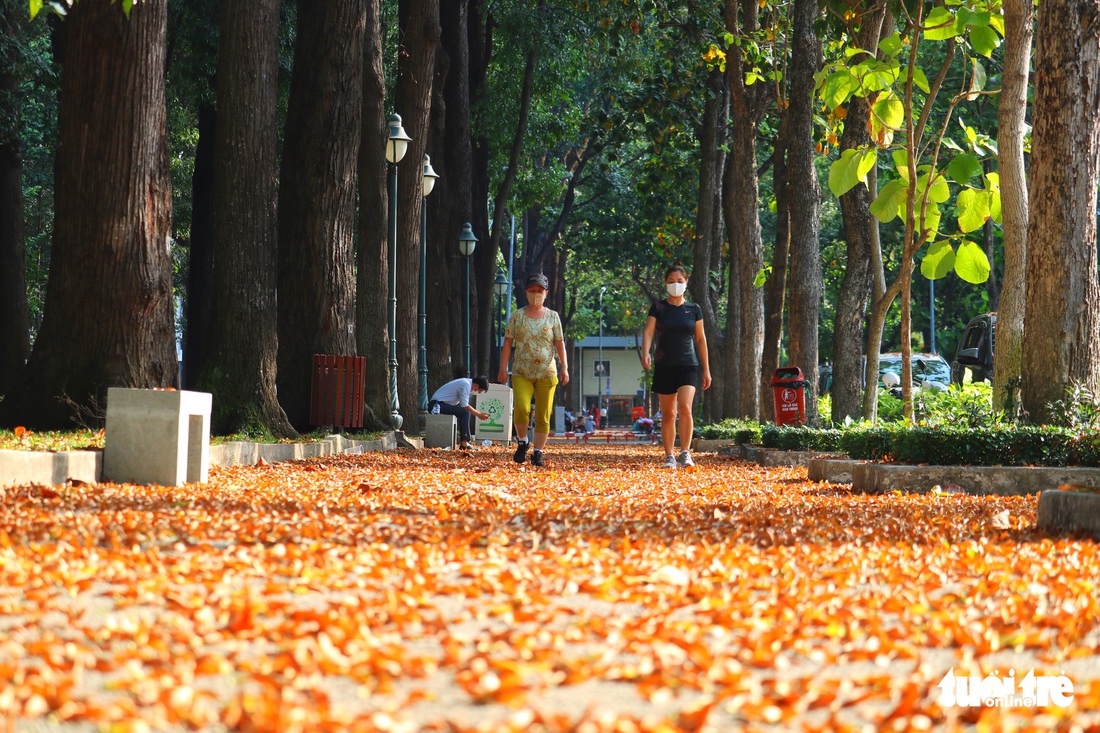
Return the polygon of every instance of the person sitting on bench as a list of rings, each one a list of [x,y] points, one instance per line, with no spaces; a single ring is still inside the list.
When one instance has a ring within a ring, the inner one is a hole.
[[[489,386],[487,377],[479,376],[473,379],[461,377],[453,380],[438,388],[433,395],[429,403],[429,410],[434,414],[438,413],[457,417],[461,439],[460,448],[465,450],[470,448],[471,433],[470,428],[470,415],[476,416],[480,420],[488,420],[488,413],[479,411],[470,404],[470,395],[487,392]]]

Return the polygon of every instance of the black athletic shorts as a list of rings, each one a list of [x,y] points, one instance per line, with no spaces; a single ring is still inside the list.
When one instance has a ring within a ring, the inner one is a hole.
[[[690,386],[698,389],[699,368],[695,366],[664,366],[657,364],[654,368],[652,384],[652,392],[659,394],[675,394],[681,386]]]

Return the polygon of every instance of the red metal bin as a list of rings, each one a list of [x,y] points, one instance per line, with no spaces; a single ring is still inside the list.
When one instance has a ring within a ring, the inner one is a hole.
[[[771,382],[774,420],[776,425],[805,425],[805,391],[806,383],[804,375],[800,368],[795,366],[785,366],[775,370]]]

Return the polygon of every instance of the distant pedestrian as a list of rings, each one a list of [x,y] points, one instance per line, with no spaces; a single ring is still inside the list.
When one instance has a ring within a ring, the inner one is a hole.
[[[665,281],[668,298],[653,304],[649,311],[643,335],[643,367],[648,370],[653,367],[652,391],[659,395],[662,441],[665,454],[664,468],[672,469],[695,465],[690,452],[693,435],[692,405],[701,378],[703,390],[710,388],[711,378],[702,311],[698,304],[687,301],[685,297],[688,280],[687,272],[678,259],[666,270]],[[678,457],[674,454],[678,422],[681,449]],[[651,360],[650,349],[656,343],[656,358]]]
[[[454,379],[436,390],[429,403],[429,410],[433,413],[438,413],[455,416],[458,420],[460,436],[460,449],[469,449],[471,440],[470,419],[471,415],[483,420],[489,419],[488,413],[479,411],[470,404],[471,395],[487,392],[489,386],[487,377],[480,376],[472,379],[463,377]]]
[[[570,382],[561,321],[558,313],[544,306],[548,291],[548,278],[539,272],[527,278],[525,291],[528,302],[527,306],[514,312],[507,325],[497,381],[506,384],[508,380],[508,363],[514,349],[514,361],[512,367],[512,385],[514,392],[514,425],[518,444],[513,459],[518,463],[523,463],[531,443],[528,437],[528,425],[531,414],[531,403],[534,396],[534,448],[530,462],[538,467],[544,465],[543,450],[549,434],[555,389],[559,382],[558,369],[554,360],[555,352],[560,364],[560,383],[564,385]]]

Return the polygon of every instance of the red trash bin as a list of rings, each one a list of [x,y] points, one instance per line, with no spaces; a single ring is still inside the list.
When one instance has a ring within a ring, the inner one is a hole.
[[[776,369],[771,380],[774,420],[776,425],[803,425],[805,421],[805,391],[806,383],[804,375],[800,368],[795,366],[788,366]]]

